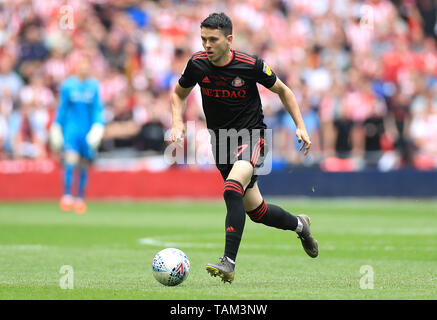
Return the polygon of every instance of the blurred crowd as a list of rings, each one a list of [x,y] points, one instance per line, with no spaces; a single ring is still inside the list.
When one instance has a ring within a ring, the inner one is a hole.
[[[48,131],[56,109],[60,83],[71,74],[80,53],[85,52],[93,57],[92,76],[100,81],[107,125],[100,153],[127,149],[162,153],[165,147],[164,134],[171,127],[170,94],[191,54],[202,49],[200,38],[200,22],[212,12],[225,12],[231,17],[234,27],[234,48],[263,58],[295,94],[313,143],[310,155],[305,157],[298,150],[294,125],[277,96],[260,85],[259,89],[264,106],[265,122],[273,131],[273,158],[276,165],[320,166],[326,170],[356,170],[373,165],[383,171],[412,166],[422,169],[437,169],[437,6],[434,0],[271,0],[234,0],[230,1],[184,0],[141,1],[137,0],[91,0],[73,1],[51,0],[2,0],[0,4],[0,158],[49,158]],[[196,131],[201,133],[206,128],[198,86],[187,101],[186,121],[196,121]],[[194,136],[198,150],[208,150],[209,139],[201,134]]]

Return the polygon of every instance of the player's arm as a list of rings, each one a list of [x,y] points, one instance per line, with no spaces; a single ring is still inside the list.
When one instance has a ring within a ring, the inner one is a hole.
[[[86,137],[87,142],[90,147],[97,149],[103,137],[104,131],[104,112],[103,103],[100,97],[100,92],[98,83],[96,85],[95,92],[92,103],[92,124],[90,129]]]
[[[292,118],[296,126],[296,134],[299,144],[303,139],[303,143],[299,150],[300,151],[305,148],[304,154],[306,155],[309,151],[311,146],[311,142],[304,123],[299,107],[294,94],[291,89],[284,84],[278,77],[273,86],[268,89],[277,94],[278,94],[282,103]]]
[[[185,134],[185,129],[183,121],[183,116],[185,111],[186,105],[186,100],[189,94],[194,86],[186,88],[183,87],[177,82],[174,91],[171,97],[172,119],[172,131],[171,136],[173,142],[181,142]]]
[[[67,112],[68,96],[68,86],[62,84],[60,89],[59,96],[59,103],[54,120],[50,128],[49,136],[50,145],[52,150],[56,151],[60,150],[64,142],[63,139],[62,127],[64,124]]]

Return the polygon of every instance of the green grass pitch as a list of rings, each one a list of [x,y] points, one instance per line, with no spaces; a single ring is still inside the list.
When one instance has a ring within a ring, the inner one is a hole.
[[[276,199],[271,201],[296,214],[305,213],[311,217],[313,233],[319,243],[320,256],[314,260],[305,254],[295,233],[266,227],[246,219],[246,226],[237,261],[235,281],[231,285],[222,283],[219,278],[212,278],[205,270],[206,263],[216,263],[223,253],[225,207],[223,202],[172,201],[138,202],[90,202],[88,211],[84,216],[60,212],[55,202],[19,203],[0,203],[0,299],[199,299],[203,300],[242,299],[437,299],[437,202],[428,200],[337,199],[333,200],[309,199]],[[165,247],[177,247],[187,254],[191,263],[191,273],[185,282],[176,287],[166,287],[157,282],[152,275],[151,264],[154,254]],[[60,289],[61,269],[65,265],[73,267],[73,289]],[[373,271],[373,289],[369,288],[370,282],[365,280],[372,273],[360,273],[361,266],[370,266]]]

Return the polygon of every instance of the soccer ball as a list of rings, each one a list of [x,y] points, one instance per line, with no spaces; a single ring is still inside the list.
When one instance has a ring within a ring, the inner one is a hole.
[[[167,248],[160,251],[155,255],[153,259],[152,266],[153,274],[156,280],[162,284],[168,286],[174,286],[178,285],[184,281],[188,277],[190,270],[190,263],[188,258],[184,252],[178,249],[174,248]]]

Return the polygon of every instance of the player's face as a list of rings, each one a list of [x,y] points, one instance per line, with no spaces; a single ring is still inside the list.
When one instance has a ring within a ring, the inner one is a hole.
[[[77,68],[77,72],[79,77],[85,78],[89,76],[90,72],[90,61],[87,59],[89,58],[82,58],[79,62]]]
[[[208,59],[213,62],[217,62],[221,60],[227,53],[229,51],[232,40],[232,35],[225,36],[221,30],[217,29],[201,28],[201,34],[202,44],[204,48],[207,53]]]

